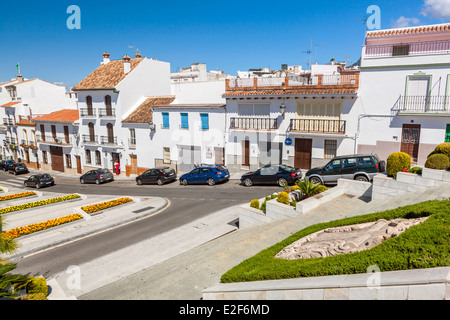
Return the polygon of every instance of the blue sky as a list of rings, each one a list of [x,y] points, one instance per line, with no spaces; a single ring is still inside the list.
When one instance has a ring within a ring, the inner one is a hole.
[[[0,82],[9,80],[17,74],[16,63],[20,63],[22,76],[29,78],[39,78],[49,81],[74,86],[97,67],[102,59],[102,53],[107,50],[113,59],[119,59],[126,54],[133,56],[136,46],[143,56],[169,62],[173,71],[196,62],[206,63],[209,69],[220,69],[235,76],[238,70],[263,67],[279,69],[283,63],[294,65],[300,64],[306,67],[311,40],[317,47],[317,63],[326,63],[333,57],[340,61],[356,62],[360,56],[361,46],[364,42],[365,24],[360,20],[370,17],[366,12],[369,5],[378,5],[381,10],[381,28],[412,25],[450,22],[450,0],[369,1],[365,0],[331,1],[252,1],[195,1],[118,1],[52,0],[31,1],[30,0],[2,2],[0,16]],[[81,30],[69,30],[65,23],[70,15],[66,12],[69,5],[77,5],[81,10]],[[314,45],[312,57],[314,63],[316,53]]]

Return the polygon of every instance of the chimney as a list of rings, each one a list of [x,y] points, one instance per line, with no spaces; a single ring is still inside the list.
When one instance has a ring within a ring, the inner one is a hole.
[[[23,82],[23,76],[21,74],[17,74],[17,77],[16,78],[18,82]]]
[[[143,56],[137,51],[135,55],[135,58],[140,58]]]
[[[104,52],[103,55],[103,60],[102,64],[108,64],[106,63],[110,62],[110,54],[108,52]]]
[[[123,58],[124,69],[124,73],[126,74],[131,71],[131,58],[127,55],[126,54]]]

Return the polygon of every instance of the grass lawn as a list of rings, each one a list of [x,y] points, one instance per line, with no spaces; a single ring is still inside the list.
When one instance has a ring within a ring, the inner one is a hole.
[[[252,281],[347,274],[365,273],[370,265],[376,265],[383,271],[404,270],[408,269],[450,266],[450,200],[433,200],[385,211],[313,225],[298,232],[269,248],[244,261],[222,275],[221,279],[223,283]],[[294,260],[275,259],[275,255],[285,247],[305,236],[320,230],[328,228],[375,221],[379,219],[414,218],[424,217],[429,216],[427,220],[419,225],[413,226],[398,236],[385,241],[376,247],[364,251],[321,258],[314,258]]]

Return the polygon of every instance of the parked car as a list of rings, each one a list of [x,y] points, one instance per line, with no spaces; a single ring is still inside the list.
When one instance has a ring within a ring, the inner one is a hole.
[[[251,186],[255,184],[276,184],[280,186],[290,185],[302,177],[301,170],[284,164],[278,165],[270,165],[264,166],[260,168],[253,172],[249,172],[242,175],[240,181],[245,186]]]
[[[13,165],[15,163],[14,160],[1,160],[0,163],[0,169],[3,169],[4,171],[8,171],[10,165]]]
[[[29,173],[29,171],[25,164],[23,163],[15,163],[11,165],[9,165],[8,170],[8,172],[13,174],[15,175],[23,173]]]
[[[221,165],[213,165],[209,166],[203,166],[195,168],[191,172],[184,174],[180,177],[180,184],[184,185],[191,184],[202,184],[206,183],[211,186],[215,185],[218,182],[228,181],[230,177],[229,170],[228,172],[227,168]]]
[[[24,182],[24,186],[27,187],[34,187],[38,189],[44,186],[52,186],[55,184],[54,179],[51,175],[47,173],[43,173],[43,174],[32,175],[27,179]]]
[[[94,183],[99,184],[107,181],[111,181],[115,180],[113,175],[109,170],[105,169],[95,169],[87,172],[80,177],[80,182],[81,184],[88,183]]]
[[[151,169],[146,171],[140,175],[135,178],[137,185],[148,184],[155,184],[162,185],[165,183],[170,182],[176,180],[176,175],[175,170],[169,167],[159,167]]]
[[[375,154],[357,154],[353,155],[348,155],[335,157],[323,166],[311,169],[305,174],[305,179],[313,181],[314,183],[327,184],[336,184],[338,179],[342,178],[368,182],[371,181],[376,174],[385,170],[385,161],[383,161]]]

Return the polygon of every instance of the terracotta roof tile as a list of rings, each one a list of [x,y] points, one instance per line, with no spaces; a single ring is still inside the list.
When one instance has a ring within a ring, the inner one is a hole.
[[[234,91],[228,91],[223,94],[224,97],[231,96],[256,96],[279,95],[337,95],[348,94],[353,95],[357,93],[357,88],[324,88],[320,89],[306,88],[299,89],[284,90],[280,89],[268,90],[256,90]]]
[[[152,107],[156,105],[167,105],[174,101],[175,96],[162,96],[160,97],[148,97],[134,111],[124,120],[121,122],[128,123],[147,123],[152,121]]]
[[[33,119],[33,121],[49,121],[68,122],[73,122],[79,119],[79,111],[76,109],[64,109],[62,110],[57,111],[38,117]]]
[[[21,103],[21,101],[11,101],[3,105],[0,106],[2,107],[11,107],[13,106]]]
[[[124,71],[123,60],[114,60],[104,64],[102,64],[89,75],[74,87],[73,86],[72,91],[81,90],[108,89],[115,88],[115,86],[121,82],[129,73],[125,74]],[[131,60],[131,68],[130,72],[140,64],[145,58],[136,58]]]
[[[450,31],[450,23],[445,23],[445,24],[422,26],[390,29],[373,31],[368,31],[366,35],[367,38],[374,38],[392,36],[405,35],[409,35],[429,33]]]

